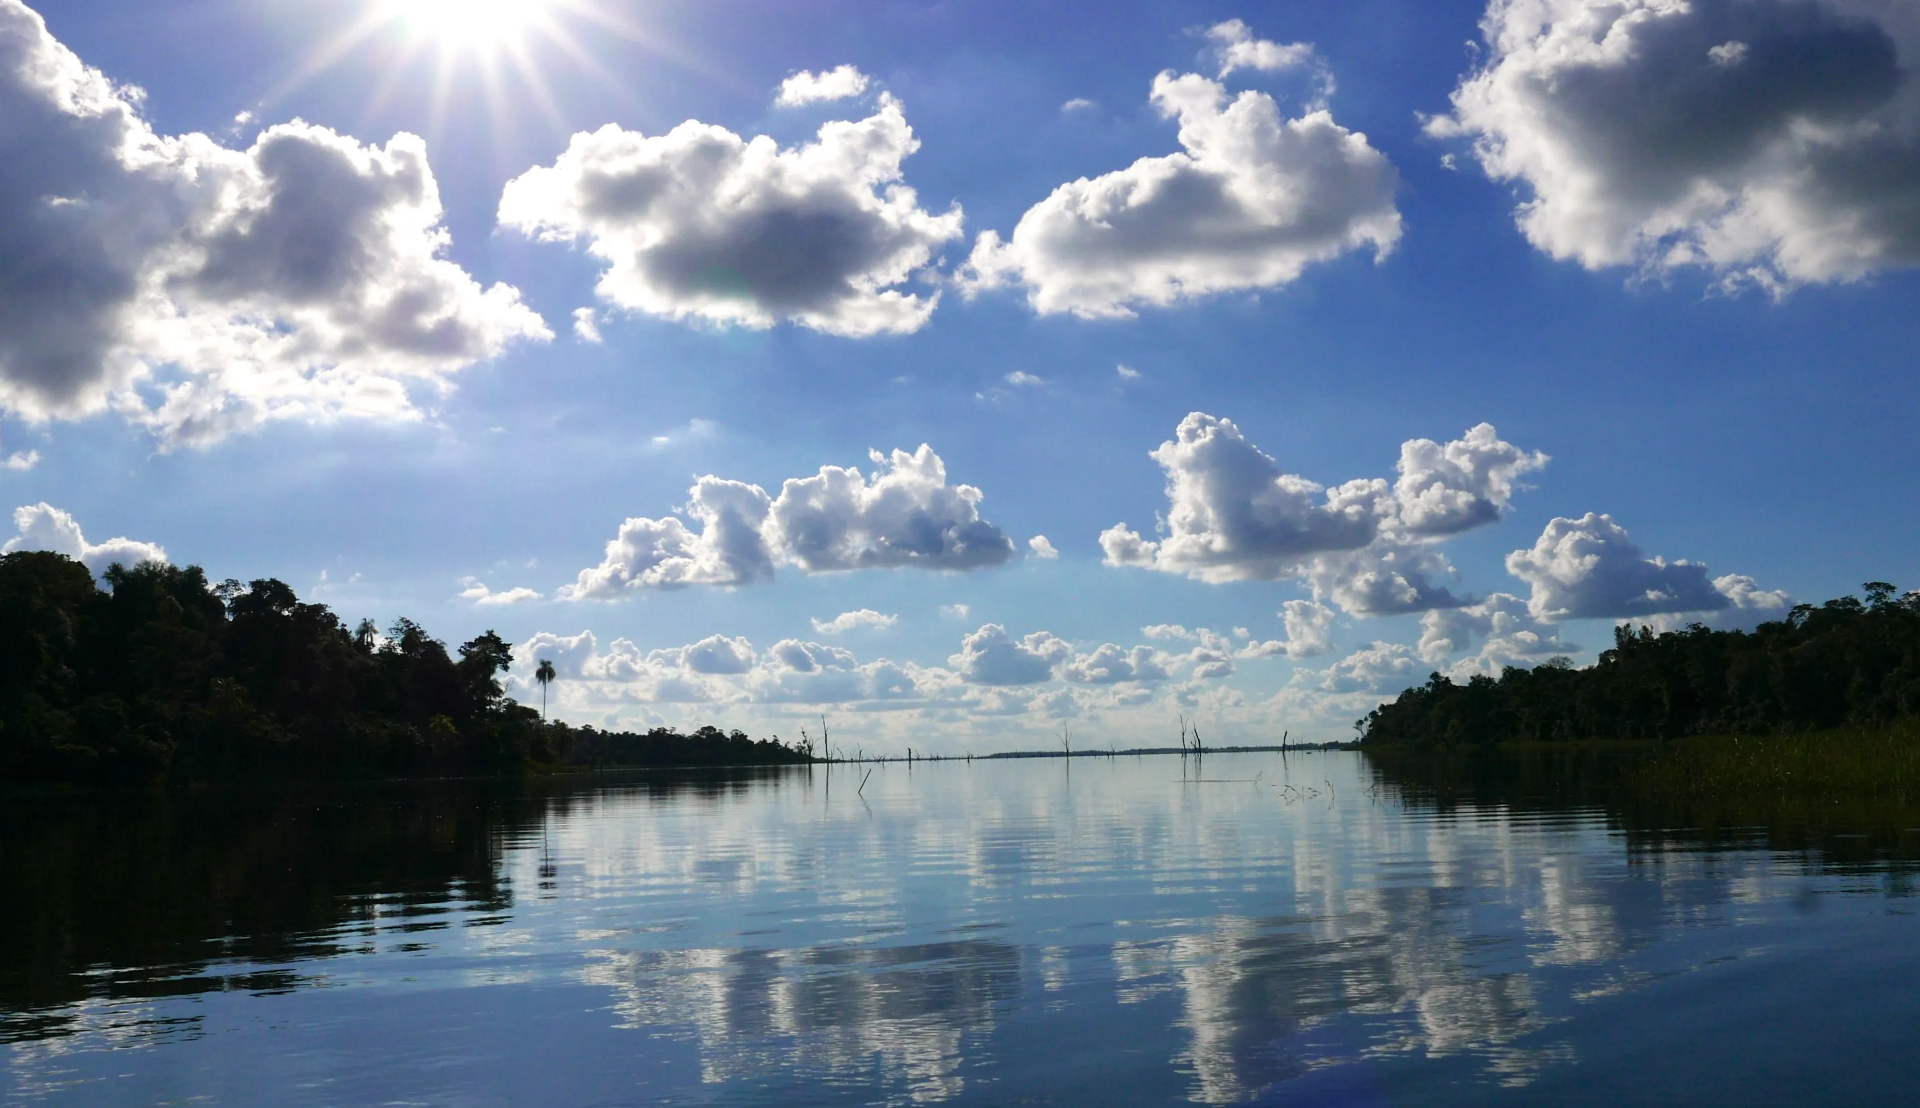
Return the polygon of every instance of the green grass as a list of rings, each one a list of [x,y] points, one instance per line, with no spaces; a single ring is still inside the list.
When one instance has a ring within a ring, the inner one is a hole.
[[[1784,735],[1695,737],[1670,742],[1646,765],[1644,783],[1657,791],[1698,797],[1715,796],[1751,798],[1772,797],[1800,800],[1879,800],[1902,804],[1920,802],[1920,720],[1882,728],[1858,728]]]
[[[1696,825],[1797,825],[1809,828],[1848,828],[1904,833],[1920,824],[1920,721],[1910,720],[1890,726],[1783,735],[1698,737],[1669,742],[1630,774],[1631,790],[1640,800],[1689,813]]]
[[[1378,783],[1414,803],[1446,811],[1462,805],[1532,813],[1601,808],[1631,840],[1657,849],[1686,844],[1712,847],[1762,843],[1775,849],[1816,852],[1830,862],[1880,865],[1891,859],[1920,863],[1920,718],[1887,726],[1759,736],[1712,736],[1650,742],[1525,744],[1434,750],[1375,747],[1365,751]]]

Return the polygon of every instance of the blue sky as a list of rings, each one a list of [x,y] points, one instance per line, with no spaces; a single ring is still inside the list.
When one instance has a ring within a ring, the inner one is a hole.
[[[22,509],[14,542],[106,559],[157,553],[221,577],[279,577],[353,621],[409,616],[453,643],[489,628],[561,664],[557,711],[594,724],[721,723],[785,735],[823,712],[869,749],[1031,747],[1065,723],[1094,744],[1164,739],[1183,713],[1220,741],[1342,735],[1368,706],[1427,676],[1594,656],[1618,620],[1746,626],[1879,578],[1915,585],[1915,263],[1920,260],[1920,23],[1903,5],[1856,0],[1703,0],[1686,9],[1651,3],[1031,4],[552,3],[496,28],[421,0],[0,3],[1,116],[34,121],[0,133],[0,242],[20,261],[0,272],[0,487]],[[705,477],[752,516],[704,530],[693,484]],[[897,468],[868,458],[927,444],[932,453]]]

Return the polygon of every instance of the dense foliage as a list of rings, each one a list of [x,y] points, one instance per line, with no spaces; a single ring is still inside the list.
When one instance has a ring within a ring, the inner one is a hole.
[[[1920,591],[1899,595],[1890,583],[1868,582],[1865,601],[1851,596],[1794,608],[1786,620],[1764,624],[1752,632],[1713,630],[1697,624],[1664,635],[1625,626],[1615,628],[1615,644],[1593,666],[1577,670],[1561,659],[1531,670],[1508,667],[1499,678],[1475,675],[1462,684],[1438,674],[1357,722],[1364,743],[1445,746],[1523,741],[1662,738],[1707,734],[1761,734],[1880,724],[1920,713]]]
[[[195,780],[281,776],[349,777],[505,773],[571,764],[703,765],[806,761],[798,750],[708,728],[684,737],[661,728],[641,737],[544,724],[534,711],[504,696],[498,676],[514,662],[508,644],[490,631],[451,652],[410,620],[399,619],[384,637],[369,620],[351,631],[324,605],[302,602],[279,580],[210,584],[202,570],[151,563],[108,569],[101,584],[78,562],[55,553],[19,552],[0,557],[0,780]]]

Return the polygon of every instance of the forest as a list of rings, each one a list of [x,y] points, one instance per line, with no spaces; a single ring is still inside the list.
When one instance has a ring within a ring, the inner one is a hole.
[[[1585,669],[1558,658],[1531,670],[1509,667],[1497,678],[1478,674],[1460,684],[1439,673],[1356,722],[1363,745],[1441,747],[1604,739],[1667,739],[1698,735],[1786,734],[1889,724],[1920,713],[1920,592],[1899,593],[1893,585],[1875,580],[1863,586],[1864,598],[1849,596],[1793,608],[1784,620],[1762,624],[1754,632],[1714,630],[1699,624],[1665,633],[1623,625],[1614,629],[1614,646]]]
[[[325,605],[301,602],[290,587],[276,580],[210,582],[201,568],[152,563],[110,567],[99,580],[81,563],[55,552],[16,552],[0,557],[0,782],[123,782],[510,775],[580,766],[687,766],[811,762],[805,749],[705,726],[687,736],[662,727],[641,735],[544,722],[539,713],[505,695],[500,678],[515,662],[509,644],[490,631],[452,650],[404,617],[383,634],[370,619],[351,629]]]

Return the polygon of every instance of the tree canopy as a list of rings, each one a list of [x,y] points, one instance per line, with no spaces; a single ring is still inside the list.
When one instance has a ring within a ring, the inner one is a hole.
[[[1920,713],[1920,592],[1898,593],[1894,585],[1877,581],[1864,585],[1864,599],[1850,596],[1794,608],[1785,620],[1762,624],[1753,632],[1714,630],[1699,624],[1657,635],[1648,627],[1617,626],[1614,645],[1590,667],[1576,669],[1561,658],[1530,670],[1508,667],[1498,678],[1476,674],[1460,684],[1438,673],[1356,723],[1364,743],[1448,746],[1523,741],[1665,738],[1718,733],[1748,734],[1818,730],[1856,724],[1879,724]]]
[[[513,773],[572,764],[739,764],[809,760],[794,748],[705,727],[688,737],[661,727],[641,737],[543,723],[536,712],[505,696],[499,677],[513,665],[512,648],[491,630],[452,651],[410,620],[400,619],[383,635],[370,620],[351,630],[325,605],[303,602],[280,580],[210,583],[201,569],[154,563],[109,568],[99,583],[81,563],[54,552],[17,552],[0,557],[0,780],[198,780],[276,776],[354,777]]]

